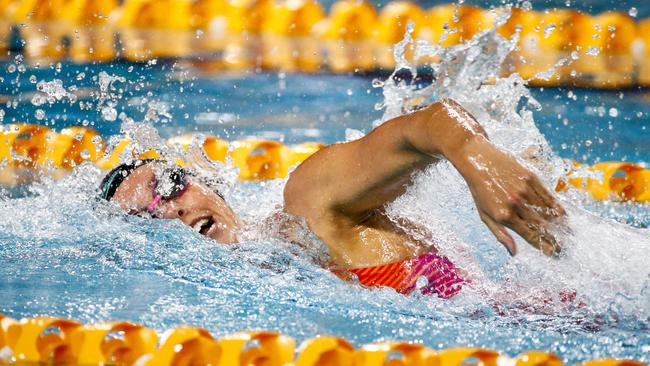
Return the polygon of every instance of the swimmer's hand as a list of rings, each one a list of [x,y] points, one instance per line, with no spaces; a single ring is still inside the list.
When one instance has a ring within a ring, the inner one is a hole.
[[[562,249],[550,229],[552,222],[565,215],[564,209],[533,173],[518,163],[516,159],[494,146],[483,135],[477,135],[459,147],[453,155],[448,157],[463,176],[467,183],[477,206],[480,217],[499,241],[507,248],[511,255],[515,255],[517,251],[515,241],[505,228],[512,229],[533,246],[539,249],[549,256],[559,254]]]

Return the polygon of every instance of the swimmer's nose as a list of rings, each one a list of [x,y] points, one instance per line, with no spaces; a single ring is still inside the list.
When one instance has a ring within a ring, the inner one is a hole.
[[[179,219],[189,226],[188,222],[189,218],[184,209],[172,203],[167,203],[169,204],[162,205],[157,208],[156,216],[167,219]]]
[[[191,217],[192,215],[187,214],[183,209],[176,209],[175,212],[175,218],[181,220],[184,224],[188,226],[191,226],[195,223],[193,222],[195,219]]]

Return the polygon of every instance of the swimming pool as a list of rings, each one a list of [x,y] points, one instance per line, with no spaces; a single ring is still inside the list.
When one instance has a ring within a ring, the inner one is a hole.
[[[521,244],[522,252],[512,261],[482,226],[459,177],[444,163],[420,177],[415,188],[394,205],[394,212],[418,219],[441,238],[442,251],[456,249],[456,241],[469,244],[485,271],[488,296],[470,291],[450,301],[418,296],[405,297],[388,290],[368,290],[346,283],[314,264],[313,256],[269,236],[265,220],[281,203],[283,180],[237,183],[227,195],[237,211],[250,226],[244,243],[230,247],[218,246],[177,222],[126,217],[110,206],[92,199],[101,173],[92,166],[81,166],[74,174],[58,182],[46,182],[0,191],[0,312],[16,318],[44,314],[66,317],[86,322],[113,319],[136,321],[161,331],[179,324],[203,325],[217,336],[244,329],[273,329],[301,340],[320,334],[335,334],[359,344],[389,339],[415,340],[435,348],[465,345],[496,348],[512,355],[531,348],[555,351],[568,363],[609,356],[650,361],[650,282],[645,259],[650,252],[650,236],[645,229],[633,230],[629,226],[647,227],[650,223],[650,207],[636,204],[597,203],[583,197],[564,197],[569,203],[629,225],[618,225],[592,217],[577,207],[570,209],[573,232],[567,240],[573,247],[561,262],[553,263]],[[81,66],[68,63],[37,68],[23,62],[3,78],[4,122],[27,121],[44,123],[56,129],[71,125],[88,125],[106,136],[120,133],[120,112],[138,122],[146,118],[165,137],[201,132],[232,140],[253,136],[278,140],[290,144],[308,141],[331,143],[345,140],[357,130],[367,133],[384,112],[373,108],[383,100],[382,89],[373,87],[373,77],[270,73],[212,74],[187,62],[162,61],[145,64],[113,63]],[[605,91],[547,88],[530,91],[543,108],[534,112],[534,122],[558,156],[586,162],[621,160],[641,163],[650,161],[649,103],[647,91]],[[540,292],[575,287],[588,306],[531,304],[530,299]],[[37,82],[58,79],[77,96],[73,104],[68,97],[41,105],[33,104]],[[506,130],[492,124],[490,130],[501,144],[513,144],[513,137],[531,138],[532,130],[510,135],[518,126],[511,120]],[[98,96],[98,85],[101,72],[123,78],[108,95]],[[100,97],[115,107],[115,114],[96,107]],[[492,295],[513,296],[495,308]],[[507,280],[518,289],[513,293],[497,286]],[[15,59],[0,65],[6,71]],[[491,92],[506,92],[507,84]]]

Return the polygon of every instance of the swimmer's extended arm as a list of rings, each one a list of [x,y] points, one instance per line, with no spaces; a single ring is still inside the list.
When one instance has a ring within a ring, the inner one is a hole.
[[[500,150],[490,143],[478,122],[465,110],[452,100],[444,100],[419,111],[390,120],[359,140],[330,146],[313,155],[293,172],[285,189],[285,210],[306,218],[312,230],[332,248],[334,243],[356,233],[371,216],[373,212],[400,196],[411,182],[414,173],[443,158],[448,159],[465,179],[476,203],[481,218],[499,241],[514,255],[516,251],[515,242],[505,228],[511,228],[534,246],[549,254],[560,251],[554,238],[548,231],[549,222],[565,212],[534,174],[518,163],[516,159]],[[389,231],[379,226],[380,236]]]

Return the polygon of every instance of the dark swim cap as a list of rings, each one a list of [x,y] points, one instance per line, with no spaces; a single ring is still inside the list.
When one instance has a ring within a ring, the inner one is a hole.
[[[136,160],[130,163],[122,164],[111,170],[103,179],[99,187],[100,191],[100,198],[107,200],[110,200],[114,195],[117,189],[130,174],[138,168],[156,160],[152,159],[143,159],[141,160]]]

